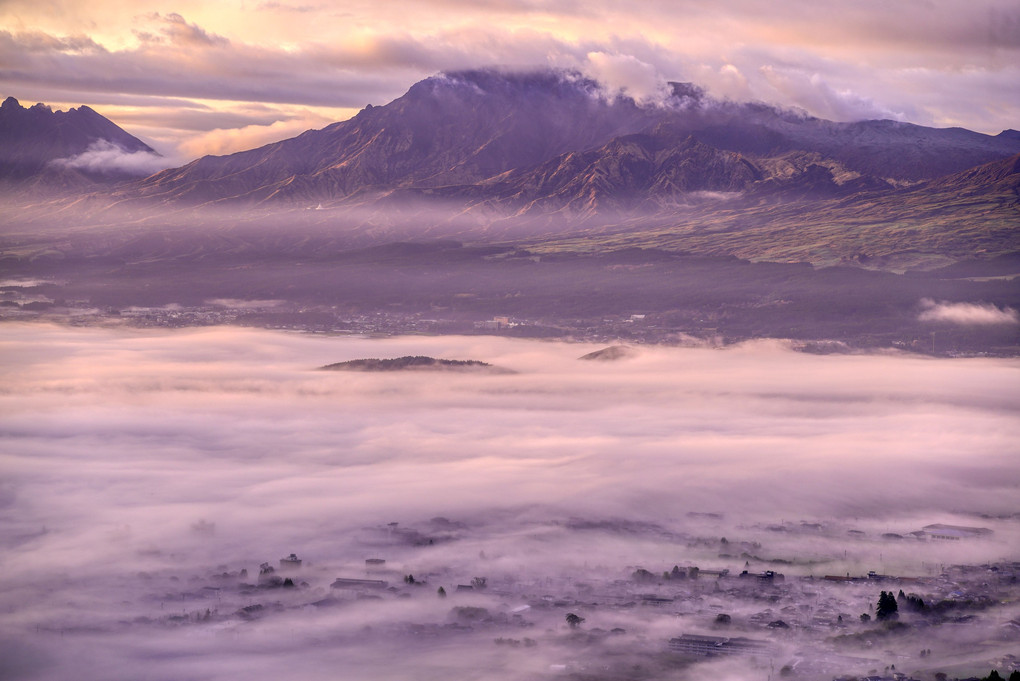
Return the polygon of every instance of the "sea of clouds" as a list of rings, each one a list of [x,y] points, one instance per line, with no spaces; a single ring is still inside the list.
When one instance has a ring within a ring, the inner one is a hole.
[[[480,573],[549,579],[596,566],[625,575],[636,564],[680,563],[676,547],[646,535],[573,533],[577,520],[649,522],[681,532],[716,532],[753,539],[757,526],[802,520],[846,523],[867,533],[906,533],[936,521],[993,527],[995,539],[969,546],[886,546],[878,566],[873,545],[818,570],[921,572],[929,564],[1016,559],[1017,521],[997,517],[1017,511],[1020,362],[1014,359],[937,359],[901,354],[813,355],[794,352],[786,343],[761,341],[724,349],[643,347],[617,362],[582,361],[577,358],[602,346],[486,337],[331,337],[235,328],[149,330],[6,324],[0,346],[0,626],[0,658],[13,678],[80,679],[278,678],[301,668],[301,678],[334,678],[339,665],[359,672],[344,678],[439,678],[480,665],[489,671],[476,678],[514,678],[529,671],[492,653],[473,658],[474,638],[446,653],[381,636],[366,647],[358,632],[403,621],[443,621],[450,606],[415,599],[325,613],[305,608],[261,620],[175,628],[150,625],[175,607],[185,616],[210,605],[191,602],[187,585],[220,571],[250,570],[295,551],[320,569],[324,585],[379,552],[405,571],[436,575],[450,587]],[[507,372],[325,372],[316,367],[349,359],[406,355],[482,360]],[[458,541],[415,550],[389,545],[378,527],[426,527],[438,515],[457,526]],[[846,548],[792,537],[774,540],[771,548],[790,556],[819,556]],[[721,513],[726,526],[705,530],[688,513]],[[649,623],[649,636],[672,635]],[[557,661],[546,649],[540,667]]]

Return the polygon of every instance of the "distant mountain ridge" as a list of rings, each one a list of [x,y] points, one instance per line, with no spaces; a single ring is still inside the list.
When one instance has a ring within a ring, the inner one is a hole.
[[[137,191],[145,196],[194,201],[330,201],[355,196],[374,189],[421,188],[474,184],[514,168],[531,166],[573,149],[588,148],[620,134],[636,131],[651,122],[649,112],[624,99],[612,107],[599,99],[597,82],[552,72],[517,74],[479,71],[437,76],[417,83],[403,96],[384,106],[368,107],[349,120],[253,150],[222,157],[203,157],[181,168],[165,171],[137,186]]]
[[[123,163],[91,163],[82,157],[91,151],[109,157],[139,154],[158,156],[153,149],[89,107],[84,105],[67,111],[54,111],[42,102],[26,108],[13,97],[7,97],[0,106],[0,182],[17,185],[34,184],[56,188],[75,189],[88,188],[97,182],[135,178],[148,171],[131,170]]]
[[[599,84],[576,73],[560,71],[509,72],[478,70],[441,74],[415,84],[403,96],[386,105],[364,109],[352,119],[256,149],[220,157],[203,157],[181,168],[164,171],[132,187],[124,198],[148,197],[170,202],[239,204],[368,203],[398,192],[470,206],[492,201],[520,210],[551,209],[583,205],[596,212],[605,204],[616,207],[630,195],[660,203],[675,202],[691,191],[743,191],[761,182],[788,180],[820,162],[836,171],[835,185],[862,178],[863,188],[887,182],[916,182],[957,172],[1020,152],[1020,139],[1005,132],[995,137],[961,129],[936,129],[892,121],[830,122],[759,105],[712,101],[692,84],[673,83],[671,96],[659,105],[640,105],[628,97],[608,95]]]
[[[394,242],[452,239],[466,243],[515,243],[536,254],[639,248],[715,256],[902,269],[944,267],[960,259],[991,258],[1020,250],[1016,155],[1020,153],[1020,133],[1010,129],[993,136],[957,128],[938,129],[886,120],[837,123],[761,104],[716,101],[693,83],[673,83],[660,103],[639,103],[575,72],[474,70],[441,74],[421,81],[386,106],[367,106],[353,118],[255,149],[224,156],[210,156],[109,188],[68,186],[63,201],[24,203],[8,211],[9,221],[24,226],[26,236],[52,224],[132,226],[144,232],[134,236],[123,230],[89,247],[141,260],[231,257],[311,257]],[[43,184],[59,178],[50,164]]]

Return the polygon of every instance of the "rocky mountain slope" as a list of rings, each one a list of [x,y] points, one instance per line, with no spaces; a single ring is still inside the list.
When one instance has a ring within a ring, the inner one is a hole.
[[[617,135],[639,130],[650,122],[654,114],[627,100],[606,101],[597,96],[598,85],[590,80],[552,72],[514,74],[480,71],[437,76],[416,84],[402,97],[383,107],[368,107],[351,119],[274,144],[225,157],[205,157],[183,167],[158,174],[132,189],[143,196],[194,201],[329,201],[360,195],[373,190],[475,183],[511,169],[535,165],[561,152],[594,146]]]
[[[636,246],[674,251],[788,262],[810,262],[818,265],[853,264],[886,269],[928,269],[971,258],[992,258],[1020,251],[1020,154],[956,173],[903,187],[879,186],[853,191],[848,186],[859,185],[861,179],[838,185],[830,168],[816,164],[785,182],[787,186],[782,195],[771,194],[763,188],[721,198],[707,199],[678,214],[575,229],[567,234],[523,238],[522,245],[538,253],[595,252]],[[805,192],[793,199],[797,185]]]
[[[678,203],[693,191],[802,190],[816,184],[824,192],[853,182],[844,192],[936,178],[1020,152],[1020,139],[1010,134],[991,136],[960,129],[937,129],[890,121],[833,123],[761,105],[715,102],[691,84],[673,84],[672,95],[654,106],[607,94],[597,83],[573,73],[552,71],[521,73],[470,71],[438,75],[414,85],[405,95],[384,106],[366,108],[354,118],[271,145],[224,157],[205,157],[183,167],[162,172],[124,191],[121,199],[156,198],[174,203],[250,205],[369,204],[394,197],[439,200],[464,207],[497,204],[503,211],[597,211],[601,209]],[[833,181],[817,176],[817,166],[831,170]]]
[[[53,252],[144,261],[218,258],[313,257],[392,242],[455,239],[465,243],[515,243],[537,254],[586,253],[638,247],[714,256],[903,269],[944,267],[962,259],[994,257],[1020,251],[1016,154],[1020,153],[1020,133],[1009,131],[993,136],[960,129],[937,129],[892,121],[830,122],[759,104],[715,101],[691,84],[673,83],[669,95],[654,105],[611,94],[596,82],[574,73],[554,71],[515,73],[486,70],[443,74],[424,80],[386,106],[368,107],[351,119],[259,148],[226,156],[208,157],[100,192],[71,186],[62,201],[30,203],[8,209],[8,254],[20,258]]]

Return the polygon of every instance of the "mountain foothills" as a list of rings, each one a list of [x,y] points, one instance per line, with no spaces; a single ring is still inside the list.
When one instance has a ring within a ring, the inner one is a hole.
[[[992,135],[891,121],[832,122],[765,105],[715,100],[690,83],[671,83],[657,101],[636,101],[574,72],[477,70],[441,74],[417,83],[405,95],[383,106],[368,106],[351,119],[246,152],[204,158],[138,178],[144,168],[166,164],[140,142],[85,106],[63,113],[7,99],[0,111],[0,185],[6,188],[0,262],[7,272],[72,281],[50,298],[70,296],[108,307],[197,304],[213,299],[287,301],[315,316],[322,329],[367,311],[446,318],[457,331],[493,316],[531,320],[527,330],[504,324],[501,332],[562,335],[596,333],[605,320],[646,315],[657,339],[664,331],[730,337],[834,338],[868,345],[931,344],[921,301],[991,305],[1005,322],[957,332],[960,348],[1014,352],[1018,344],[1013,309],[1020,306],[1015,276],[1020,270],[1020,131]],[[296,319],[264,310],[240,316],[267,325]]]

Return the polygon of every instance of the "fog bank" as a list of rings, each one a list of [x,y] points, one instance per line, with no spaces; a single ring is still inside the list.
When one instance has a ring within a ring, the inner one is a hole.
[[[643,347],[615,362],[578,361],[601,346],[481,337],[328,337],[232,328],[146,331],[7,324],[0,345],[0,570],[0,639],[21,641],[15,660],[23,678],[60,678],[67,660],[86,655],[78,678],[270,678],[297,664],[305,678],[325,678],[344,663],[361,678],[441,677],[450,661],[428,646],[395,660],[387,642],[359,643],[364,626],[389,627],[395,622],[445,622],[452,604],[414,599],[325,610],[284,611],[279,617],[168,630],[123,623],[167,614],[165,597],[199,575],[248,569],[297,551],[311,563],[310,588],[325,588],[338,575],[364,576],[364,558],[384,553],[394,570],[434,575],[428,581],[452,587],[480,574],[551,580],[583,569],[625,574],[633,565],[718,560],[718,550],[681,549],[677,537],[704,534],[756,541],[766,525],[809,521],[855,529],[868,538],[847,548],[837,539],[777,533],[761,551],[804,559],[844,551],[845,562],[819,564],[819,573],[878,569],[920,575],[930,564],[1016,559],[1017,529],[1014,514],[1020,477],[1015,445],[1020,439],[1020,361],[996,359],[937,360],[905,355],[808,355],[776,342],[757,342],[727,349]],[[316,367],[350,359],[409,355],[488,362],[508,372],[322,372]],[[878,544],[881,533],[905,534],[936,522],[989,526],[993,538],[965,545]],[[519,678],[518,661],[502,667],[486,652],[487,678]],[[477,636],[490,647],[492,637],[474,631],[450,655],[463,661]],[[180,595],[184,613],[208,608]],[[418,536],[442,541],[414,550]],[[559,659],[545,646],[541,664]]]

